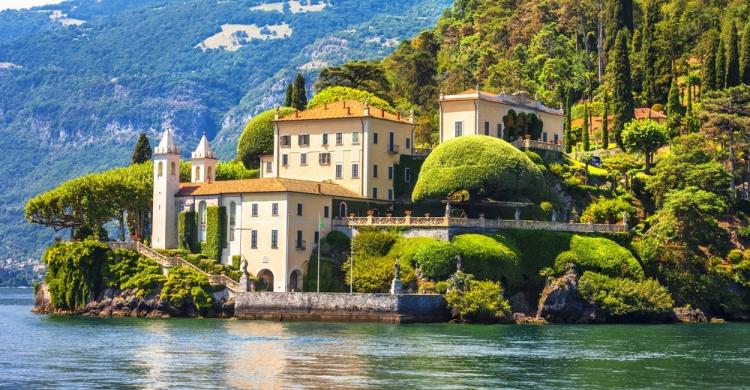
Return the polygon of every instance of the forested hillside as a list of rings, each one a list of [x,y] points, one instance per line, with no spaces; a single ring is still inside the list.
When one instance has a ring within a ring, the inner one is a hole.
[[[285,85],[300,71],[311,81],[321,66],[334,65],[352,58],[381,58],[392,51],[399,42],[433,25],[450,0],[385,1],[381,0],[281,1],[264,5],[258,0],[224,1],[170,0],[75,0],[29,10],[0,12],[0,148],[0,173],[5,179],[0,186],[0,258],[38,258],[42,248],[51,241],[51,232],[28,225],[23,220],[23,204],[29,197],[75,176],[126,164],[139,131],[145,131],[153,141],[166,125],[174,127],[180,146],[196,145],[203,131],[211,138],[219,136],[222,158],[233,157],[236,138],[249,117],[282,101]]]

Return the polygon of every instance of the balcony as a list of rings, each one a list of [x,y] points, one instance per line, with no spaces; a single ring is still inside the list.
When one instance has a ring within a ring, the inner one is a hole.
[[[388,144],[388,153],[393,154],[398,154],[399,152],[399,146],[394,144],[390,144],[389,146]]]
[[[300,250],[305,250],[306,248],[306,240],[298,240],[295,245],[295,249]]]

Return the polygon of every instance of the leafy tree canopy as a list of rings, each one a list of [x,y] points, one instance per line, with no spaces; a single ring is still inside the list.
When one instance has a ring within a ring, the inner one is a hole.
[[[271,109],[257,115],[250,120],[245,127],[242,132],[239,139],[237,149],[237,160],[241,161],[246,169],[253,169],[259,167],[260,156],[264,154],[268,154],[273,152],[273,132],[274,126],[273,122],[276,113],[275,109]],[[288,107],[283,107],[278,110],[281,116],[294,112],[294,108]]]
[[[389,103],[369,92],[352,88],[339,86],[335,86],[324,89],[315,95],[309,102],[307,106],[308,109],[314,108],[325,104],[329,104],[340,101],[349,100],[354,100],[368,103],[372,106],[395,114],[395,110]]]

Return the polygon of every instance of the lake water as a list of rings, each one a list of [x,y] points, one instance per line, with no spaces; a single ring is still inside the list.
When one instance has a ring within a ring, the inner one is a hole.
[[[31,289],[0,289],[0,388],[25,389],[36,388],[352,388],[514,388],[738,388],[750,386],[750,324],[682,325],[523,326],[515,325],[460,325],[456,324],[404,325],[326,323],[287,323],[205,319],[173,319],[167,320],[78,318],[36,315],[30,313],[33,298]]]

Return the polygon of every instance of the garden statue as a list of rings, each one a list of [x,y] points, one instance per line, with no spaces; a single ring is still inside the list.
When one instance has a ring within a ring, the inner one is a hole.
[[[399,259],[397,256],[395,262],[394,268],[395,267],[394,279],[400,279],[400,266]]]
[[[449,201],[446,201],[445,217],[450,217],[451,215],[451,206]]]
[[[248,264],[247,260],[243,257],[240,266],[242,273],[239,283],[239,287],[240,291],[247,291],[254,290],[254,284],[249,279],[249,274],[247,270]]]
[[[551,218],[552,222],[557,222],[557,217],[558,217],[556,209],[553,209]]]
[[[403,290],[402,283],[400,279],[400,265],[398,257],[397,257],[394,265],[395,269],[394,277],[392,281],[390,293],[393,294],[402,294]]]
[[[456,255],[456,263],[457,273],[463,272],[462,271],[462,259],[460,255]]]
[[[520,209],[518,208],[516,208],[515,213],[515,220],[516,222],[520,222],[520,215],[521,217]]]

